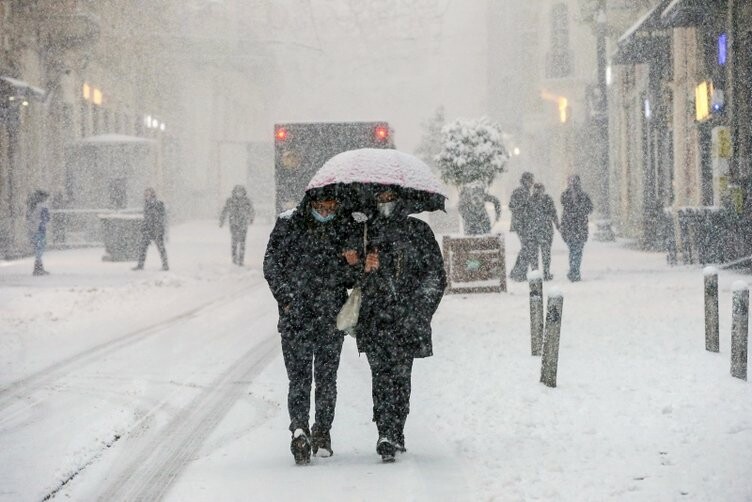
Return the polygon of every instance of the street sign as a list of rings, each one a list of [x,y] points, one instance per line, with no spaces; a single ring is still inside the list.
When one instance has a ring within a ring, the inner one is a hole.
[[[504,241],[502,235],[487,235],[483,236],[470,236],[458,238],[444,235],[443,242],[443,250],[445,266],[448,282],[445,294],[469,293],[506,292],[506,278]]]

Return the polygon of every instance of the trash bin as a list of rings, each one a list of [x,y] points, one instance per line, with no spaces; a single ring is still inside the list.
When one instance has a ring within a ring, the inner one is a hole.
[[[138,257],[143,217],[143,213],[122,213],[107,213],[98,215],[102,223],[104,241],[106,254],[102,257],[103,261],[136,261]]]
[[[724,263],[730,258],[729,245],[729,240],[731,236],[731,225],[729,212],[723,208],[713,207],[686,207],[677,210],[680,247],[682,262],[688,264]]]

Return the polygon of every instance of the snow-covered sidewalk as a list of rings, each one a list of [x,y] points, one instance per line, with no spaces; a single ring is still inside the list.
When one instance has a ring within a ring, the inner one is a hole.
[[[45,261],[53,276],[32,278],[30,259],[0,265],[0,451],[0,496],[1,500],[37,500],[50,493],[85,501],[104,495],[122,499],[144,494],[174,500],[500,500],[752,500],[752,385],[729,376],[730,284],[750,278],[723,271],[720,278],[721,352],[713,355],[704,351],[702,273],[697,267],[666,267],[664,255],[630,250],[620,245],[591,242],[585,248],[582,283],[566,282],[566,249],[559,239],[554,242],[553,283],[565,292],[557,389],[539,384],[540,360],[530,356],[527,284],[509,283],[509,293],[445,297],[433,322],[435,357],[415,362],[410,418],[405,432],[408,452],[391,465],[383,465],[375,452],[376,430],[371,422],[370,377],[365,357],[358,357],[353,340],[346,339],[339,376],[339,397],[333,434],[334,457],[296,468],[288,449],[285,370],[276,342],[276,309],[259,270],[269,227],[251,227],[247,267],[239,272],[229,262],[228,236],[211,222],[195,222],[175,228],[169,248],[172,272],[159,272],[154,249],[147,260],[147,272],[130,272],[130,264],[101,263],[101,250],[50,252]],[[507,235],[508,267],[519,248],[515,235]]]

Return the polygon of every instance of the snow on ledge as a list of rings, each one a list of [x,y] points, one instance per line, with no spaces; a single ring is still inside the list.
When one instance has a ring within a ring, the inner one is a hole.
[[[563,298],[563,291],[558,287],[553,286],[555,287],[550,287],[548,291],[548,297],[551,298]]]
[[[708,266],[704,268],[703,269],[703,276],[707,277],[708,276],[717,275],[718,271],[717,267],[712,266]]]
[[[528,281],[537,280],[542,280],[543,276],[542,272],[539,270],[529,270],[527,274],[527,279]]]
[[[747,282],[742,280],[738,280],[733,283],[731,289],[736,292],[737,291],[746,291],[750,288]]]

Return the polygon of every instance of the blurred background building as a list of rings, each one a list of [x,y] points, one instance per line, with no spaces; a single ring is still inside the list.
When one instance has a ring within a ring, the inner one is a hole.
[[[397,147],[411,152],[420,143],[421,127],[439,109],[443,121],[487,115],[502,125],[511,155],[508,171],[493,188],[505,204],[522,171],[533,171],[557,200],[567,176],[578,173],[597,204],[597,220],[608,220],[616,233],[652,250],[674,246],[679,253],[697,236],[723,243],[717,261],[752,253],[749,237],[752,130],[752,3],[746,0],[485,0],[469,3],[429,0],[406,3],[395,0],[360,5],[344,2],[197,0],[146,2],[135,0],[0,0],[0,256],[11,257],[27,252],[24,222],[26,196],[38,187],[50,191],[52,205],[70,221],[96,218],[96,210],[138,207],[143,184],[154,184],[175,219],[214,216],[233,185],[245,183],[262,219],[273,218],[272,125],[279,121],[388,120],[394,127]],[[105,157],[112,159],[109,172],[91,168]],[[73,227],[62,243],[75,241]]]

